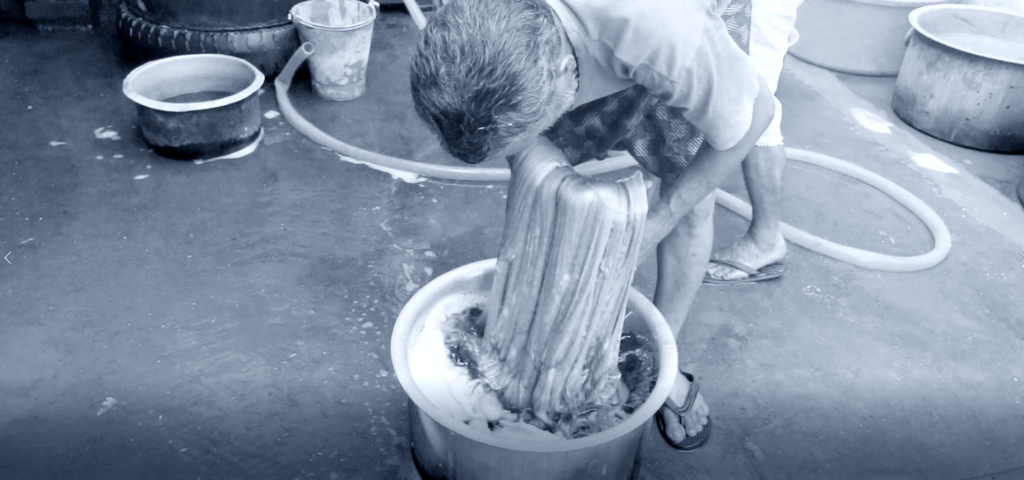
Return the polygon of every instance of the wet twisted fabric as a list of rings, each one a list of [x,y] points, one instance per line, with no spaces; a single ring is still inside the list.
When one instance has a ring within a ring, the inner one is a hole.
[[[624,89],[580,105],[563,115],[545,134],[566,156],[573,165],[592,159],[606,159],[609,150],[627,150],[643,167],[655,174],[685,168],[706,139],[706,133],[694,123],[701,123],[720,138],[719,146],[728,147],[744,135],[750,121],[749,114],[743,123],[732,117],[744,115],[745,109],[752,111],[753,96],[757,94],[756,73],[751,77],[752,67],[746,59],[727,58],[716,64],[692,66],[713,70],[702,75],[718,75],[711,82],[726,89],[737,85],[736,92],[706,92],[724,99],[718,102],[726,104],[695,119],[694,109],[670,105],[673,97],[671,93],[651,91],[659,87],[641,79]],[[733,0],[721,10],[721,19],[729,36],[745,55],[749,50],[751,19],[751,0]],[[580,59],[580,49],[574,44],[582,77],[587,74],[584,59]],[[709,33],[705,33],[699,40],[707,41]],[[718,125],[728,125],[717,131]],[[586,80],[581,77],[581,88]],[[705,94],[699,91],[690,95]],[[681,89],[686,85],[673,87]]]

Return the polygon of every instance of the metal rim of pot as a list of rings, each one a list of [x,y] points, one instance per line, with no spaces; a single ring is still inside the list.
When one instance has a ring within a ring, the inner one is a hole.
[[[598,433],[579,438],[547,442],[535,442],[499,437],[477,430],[456,420],[436,407],[419,388],[407,368],[397,368],[398,363],[408,364],[408,344],[402,344],[401,339],[410,339],[413,327],[423,322],[397,322],[392,337],[391,350],[397,378],[412,402],[429,417],[453,431],[472,440],[491,446],[524,452],[553,453],[579,450],[606,443],[632,431],[648,422],[661,407],[663,401],[671,391],[677,374],[678,355],[672,332],[665,321],[648,323],[658,349],[659,369],[655,386],[647,400],[627,418],[616,425]],[[404,307],[402,311],[423,311],[440,290],[445,289],[446,281],[486,274],[496,267],[496,259],[492,258],[464,265],[439,276],[419,290]],[[635,288],[629,287],[629,303],[638,313],[648,318],[663,318],[654,305]],[[663,368],[662,363],[673,359],[669,368]]]
[[[976,49],[961,45],[957,45],[934,34],[920,24],[921,17],[936,11],[947,10],[969,10],[984,11],[1017,17],[1024,21],[1024,15],[995,7],[976,5],[954,4],[939,4],[922,7],[914,10],[909,14],[909,20],[914,30],[933,41],[950,48],[980,57],[1017,65],[1024,65],[1024,62],[980,51]],[[907,41],[909,41],[909,31]]]
[[[149,62],[133,70],[125,79],[123,83],[123,92],[130,99],[138,104],[157,110],[171,112],[186,112],[212,109],[235,103],[244,100],[261,88],[265,81],[265,77],[263,73],[248,61],[233,56],[220,54],[192,54],[174,56]],[[245,66],[253,74],[253,80],[247,87],[238,92],[228,96],[208,101],[185,103],[173,103],[160,101],[149,97],[136,90],[134,83],[136,79],[153,69],[163,67],[175,63],[185,62],[204,57],[212,58]]]

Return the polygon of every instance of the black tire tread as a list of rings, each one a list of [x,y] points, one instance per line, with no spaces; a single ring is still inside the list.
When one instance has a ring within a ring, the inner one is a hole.
[[[215,53],[235,56],[247,60],[259,69],[269,79],[277,76],[299,45],[299,40],[294,27],[290,22],[265,27],[210,31],[186,29],[159,24],[146,19],[124,1],[118,6],[116,25],[122,43],[124,56],[130,61],[143,62],[182,54]]]

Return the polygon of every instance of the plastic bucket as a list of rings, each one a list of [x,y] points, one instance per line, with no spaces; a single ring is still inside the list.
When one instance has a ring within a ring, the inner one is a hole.
[[[320,0],[312,0],[296,4],[289,13],[302,42],[310,42],[316,47],[308,62],[312,76],[313,90],[320,98],[337,101],[353,100],[364,94],[366,89],[366,73],[374,21],[377,16],[376,2],[364,3],[354,0],[340,0],[336,2]]]

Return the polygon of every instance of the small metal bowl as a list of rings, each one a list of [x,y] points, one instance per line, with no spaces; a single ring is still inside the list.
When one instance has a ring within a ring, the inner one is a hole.
[[[261,128],[261,115],[258,93],[266,78],[255,66],[240,58],[217,54],[197,54],[176,56],[149,62],[133,70],[123,81],[123,93],[137,104],[141,133],[147,144],[162,156],[179,159],[211,158],[231,153],[247,146],[257,139]]]

